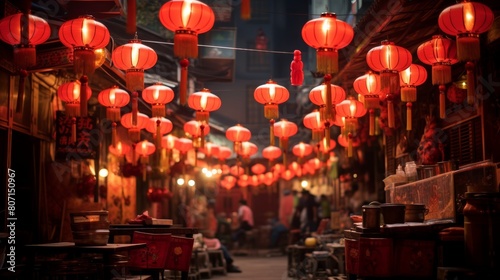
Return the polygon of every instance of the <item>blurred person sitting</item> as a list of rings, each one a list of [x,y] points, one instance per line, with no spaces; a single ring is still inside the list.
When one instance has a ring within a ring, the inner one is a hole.
[[[280,243],[280,237],[282,238],[284,234],[288,233],[288,228],[279,220],[275,218],[269,220],[271,226],[270,235],[270,241],[269,245],[270,249],[274,249],[279,247]]]
[[[241,199],[239,203],[240,205],[238,209],[238,215],[239,225],[238,229],[234,232],[233,239],[235,243],[236,247],[241,246],[245,243],[246,239],[246,232],[252,230],[254,225],[253,212],[247,204],[247,200]]]
[[[226,246],[220,242],[220,240],[216,238],[212,235],[210,231],[203,231],[202,238],[203,243],[206,248],[209,249],[215,250],[220,249],[226,262],[226,268],[227,272],[234,273],[240,273],[242,272],[240,268],[234,265],[234,260]]]

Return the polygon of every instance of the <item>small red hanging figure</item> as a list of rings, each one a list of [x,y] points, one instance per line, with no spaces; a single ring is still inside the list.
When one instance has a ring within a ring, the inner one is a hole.
[[[294,54],[294,58],[290,66],[290,75],[291,85],[296,86],[301,86],[303,82],[304,78],[303,67],[303,63],[301,59],[301,51],[295,49]]]

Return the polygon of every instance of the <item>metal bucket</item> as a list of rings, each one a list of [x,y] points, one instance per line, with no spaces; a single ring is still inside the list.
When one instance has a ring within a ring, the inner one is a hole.
[[[435,165],[423,165],[417,166],[417,175],[419,180],[429,178],[439,174],[439,168],[437,164]]]

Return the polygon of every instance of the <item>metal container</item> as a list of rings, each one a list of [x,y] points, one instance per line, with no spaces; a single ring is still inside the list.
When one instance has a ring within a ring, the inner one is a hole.
[[[380,227],[380,206],[374,205],[365,205],[363,206],[362,207],[362,227],[366,229],[377,229],[377,231]]]
[[[428,210],[425,205],[426,204],[406,204],[405,211],[405,222],[417,222],[421,223],[425,221],[425,216],[428,212]]]
[[[385,203],[380,206],[380,208],[384,224],[391,224],[404,223],[405,221],[405,204],[397,204]]]
[[[439,168],[437,164],[435,165],[423,165],[417,166],[417,174],[418,180],[429,178],[439,174]]]

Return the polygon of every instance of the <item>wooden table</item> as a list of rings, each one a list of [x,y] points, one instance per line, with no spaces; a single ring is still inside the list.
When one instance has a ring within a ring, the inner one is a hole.
[[[79,259],[83,260],[82,255],[85,254],[96,254],[102,256],[102,262],[96,262],[96,265],[103,265],[103,270],[101,274],[107,275],[104,277],[112,276],[119,273],[118,271],[114,271],[112,264],[113,255],[120,252],[126,252],[132,250],[146,247],[146,243],[115,244],[110,244],[99,246],[78,246],[71,242],[59,242],[55,243],[48,243],[25,245],[26,249],[30,251],[29,267],[35,272],[36,259],[37,255],[43,255],[52,259],[59,254],[67,254],[76,266],[76,267],[80,266],[83,271],[85,266],[83,261],[79,264]],[[61,258],[60,263],[64,262]]]
[[[149,233],[169,233],[173,235],[182,236],[192,238],[194,233],[195,235],[200,231],[196,228],[191,228],[175,226],[159,225],[153,225],[131,224],[112,224],[109,228],[109,243],[114,242],[115,236],[129,236],[131,241],[134,232],[137,231]],[[188,272],[183,271],[181,274],[181,280],[188,280]]]

